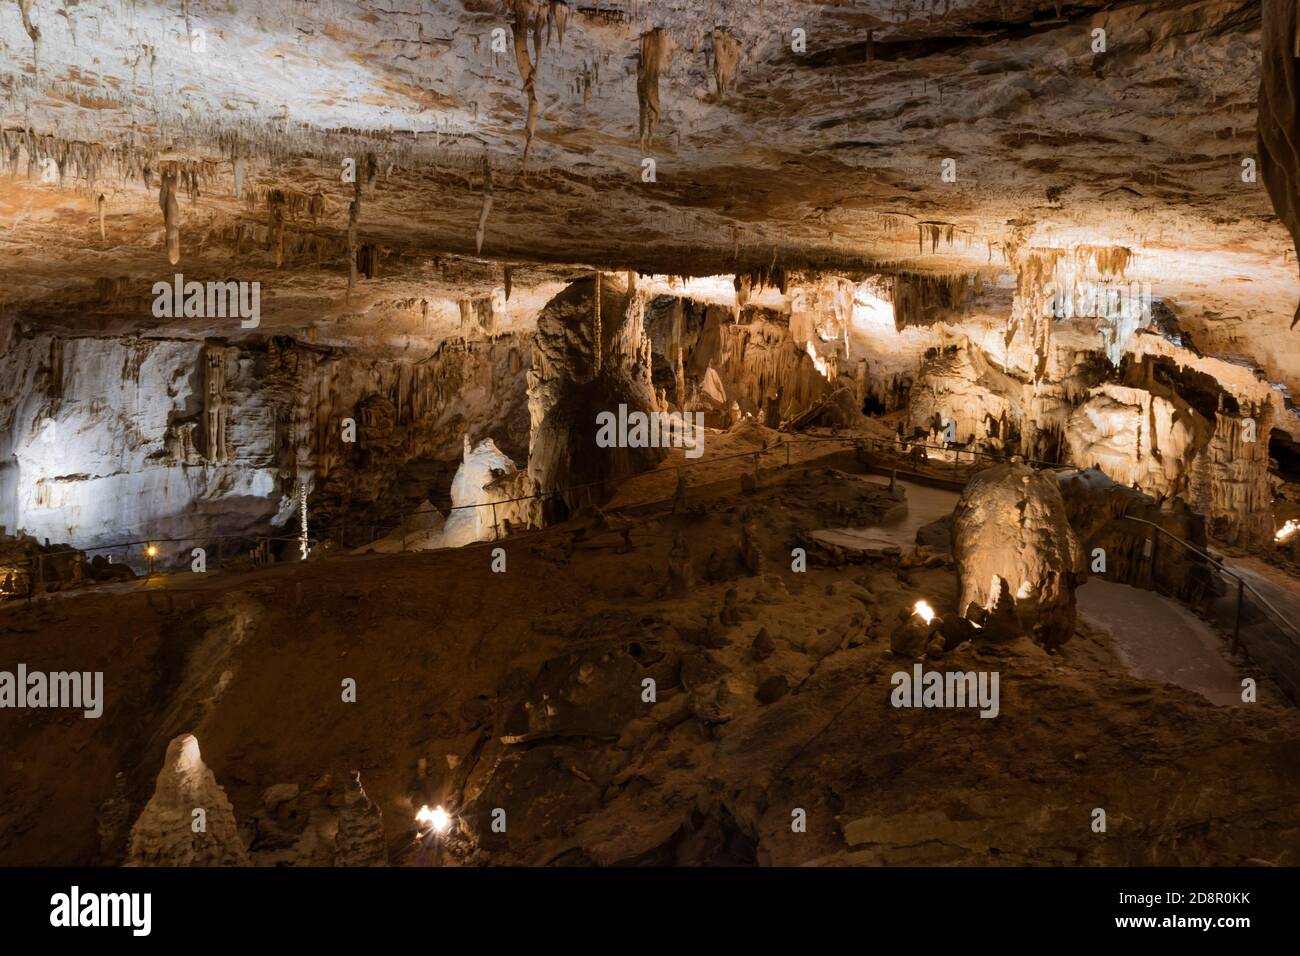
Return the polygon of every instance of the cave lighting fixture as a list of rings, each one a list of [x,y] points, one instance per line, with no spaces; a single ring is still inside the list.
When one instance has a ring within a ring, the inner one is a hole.
[[[427,805],[423,805],[416,815],[416,821],[424,828],[425,832],[431,832],[437,835],[444,835],[450,830],[452,822],[451,816],[440,804],[431,810]]]

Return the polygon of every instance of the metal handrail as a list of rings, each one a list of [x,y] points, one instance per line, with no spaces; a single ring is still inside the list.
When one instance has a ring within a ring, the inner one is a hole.
[[[1061,464],[1017,455],[998,455],[980,450],[963,448],[951,443],[939,444],[879,436],[823,436],[801,435],[796,439],[786,438],[770,446],[696,461],[688,460],[675,466],[678,470],[695,465],[711,464],[750,457],[754,458],[756,473],[762,454],[786,450],[786,467],[790,467],[789,450],[791,445],[822,443],[858,445],[866,443],[891,445],[903,448],[923,448],[954,453],[953,466],[959,466],[961,453],[969,454],[974,459],[1005,462],[1015,459],[1034,466],[1060,468]],[[45,559],[61,555],[88,554],[163,544],[220,544],[232,540],[252,540],[259,542],[300,540],[300,534],[237,533],[201,534],[171,538],[146,538],[78,548],[70,546],[39,551],[27,565],[43,564]],[[499,525],[495,515],[497,506],[533,500],[545,501],[574,492],[609,485],[607,479],[495,501],[448,507],[446,514],[459,510],[488,507],[493,508],[493,542],[500,539]],[[401,529],[409,519],[420,515],[444,514],[440,509],[431,508],[402,513],[394,525],[369,523],[372,533],[379,530],[390,533]],[[319,541],[322,532],[344,533],[350,527],[367,527],[366,521],[343,521],[311,528],[312,539]],[[637,507],[657,502],[638,502]],[[917,474],[917,478],[930,477]]]
[[[1186,549],[1202,558],[1220,572],[1232,578],[1237,582],[1239,590],[1248,590],[1260,604],[1270,612],[1283,626],[1300,638],[1300,628],[1293,624],[1263,595],[1241,575],[1189,542],[1154,522],[1123,513],[1122,518],[1147,525],[1174,541]]]

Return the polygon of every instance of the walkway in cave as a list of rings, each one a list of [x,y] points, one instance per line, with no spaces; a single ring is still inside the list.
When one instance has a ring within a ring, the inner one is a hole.
[[[1106,631],[1113,638],[1118,655],[1130,672],[1140,678],[1170,683],[1198,693],[1217,705],[1231,705],[1241,702],[1241,681],[1225,656],[1223,639],[1211,626],[1180,604],[1157,593],[1095,578],[1089,579],[1076,593],[1080,615],[1089,625]]]
[[[911,548],[915,546],[917,532],[921,527],[951,514],[959,496],[955,492],[930,487],[899,479],[897,484],[905,490],[907,497],[907,514],[899,519],[868,528],[834,528],[814,532],[814,536],[836,546],[870,551],[885,547]],[[886,486],[889,481],[873,476],[865,480]]]
[[[1300,596],[1297,592],[1294,579],[1284,572],[1252,556],[1227,557],[1221,555],[1219,560],[1228,568],[1239,575],[1282,616],[1291,623],[1300,622]]]

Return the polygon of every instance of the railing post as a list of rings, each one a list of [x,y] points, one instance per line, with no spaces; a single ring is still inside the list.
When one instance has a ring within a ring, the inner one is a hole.
[[[493,518],[493,529],[494,533],[493,540],[499,540],[499,531],[497,515],[496,501],[491,502]]]
[[[1152,536],[1152,543],[1150,567],[1151,584],[1153,591],[1159,592],[1157,577],[1157,561],[1159,534],[1157,530]]]
[[[1240,633],[1244,595],[1244,580],[1238,576],[1237,581],[1237,596],[1233,643],[1233,651],[1234,655],[1238,653],[1240,648]]]

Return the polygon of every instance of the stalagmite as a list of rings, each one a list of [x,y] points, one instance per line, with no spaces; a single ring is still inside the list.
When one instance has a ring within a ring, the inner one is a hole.
[[[308,512],[307,485],[300,476],[298,483],[298,505],[300,521],[299,542],[300,560],[307,560],[310,552],[310,542],[308,522]]]
[[[225,393],[226,363],[225,347],[214,343],[204,347],[204,383],[203,414],[206,442],[204,450],[207,460],[213,462],[225,462],[228,457],[226,434],[228,411]]]
[[[639,52],[637,76],[637,91],[640,108],[639,123],[639,137],[642,148],[647,148],[651,143],[660,118],[659,78],[661,73],[670,63],[672,51],[672,35],[657,27],[641,36],[639,43]]]
[[[381,810],[366,793],[362,786],[359,771],[354,770],[349,773],[345,784],[344,805],[339,817],[335,848],[334,866],[346,867],[383,866],[387,864],[387,853],[385,844]]]
[[[998,465],[977,474],[968,484],[954,512],[952,539],[961,587],[958,607],[962,615],[991,630],[994,619],[1030,635],[1049,648],[1068,640],[1074,631],[1076,577],[1083,572],[1082,556],[1055,476],[1020,465]]]
[[[237,826],[230,800],[202,760],[197,739],[192,734],[183,734],[170,741],[152,797],[130,831],[127,866],[213,866],[248,865],[248,856]]]
[[[106,202],[104,194],[100,194],[97,198],[96,203],[98,222],[101,240],[106,240],[105,219],[105,208]]]

